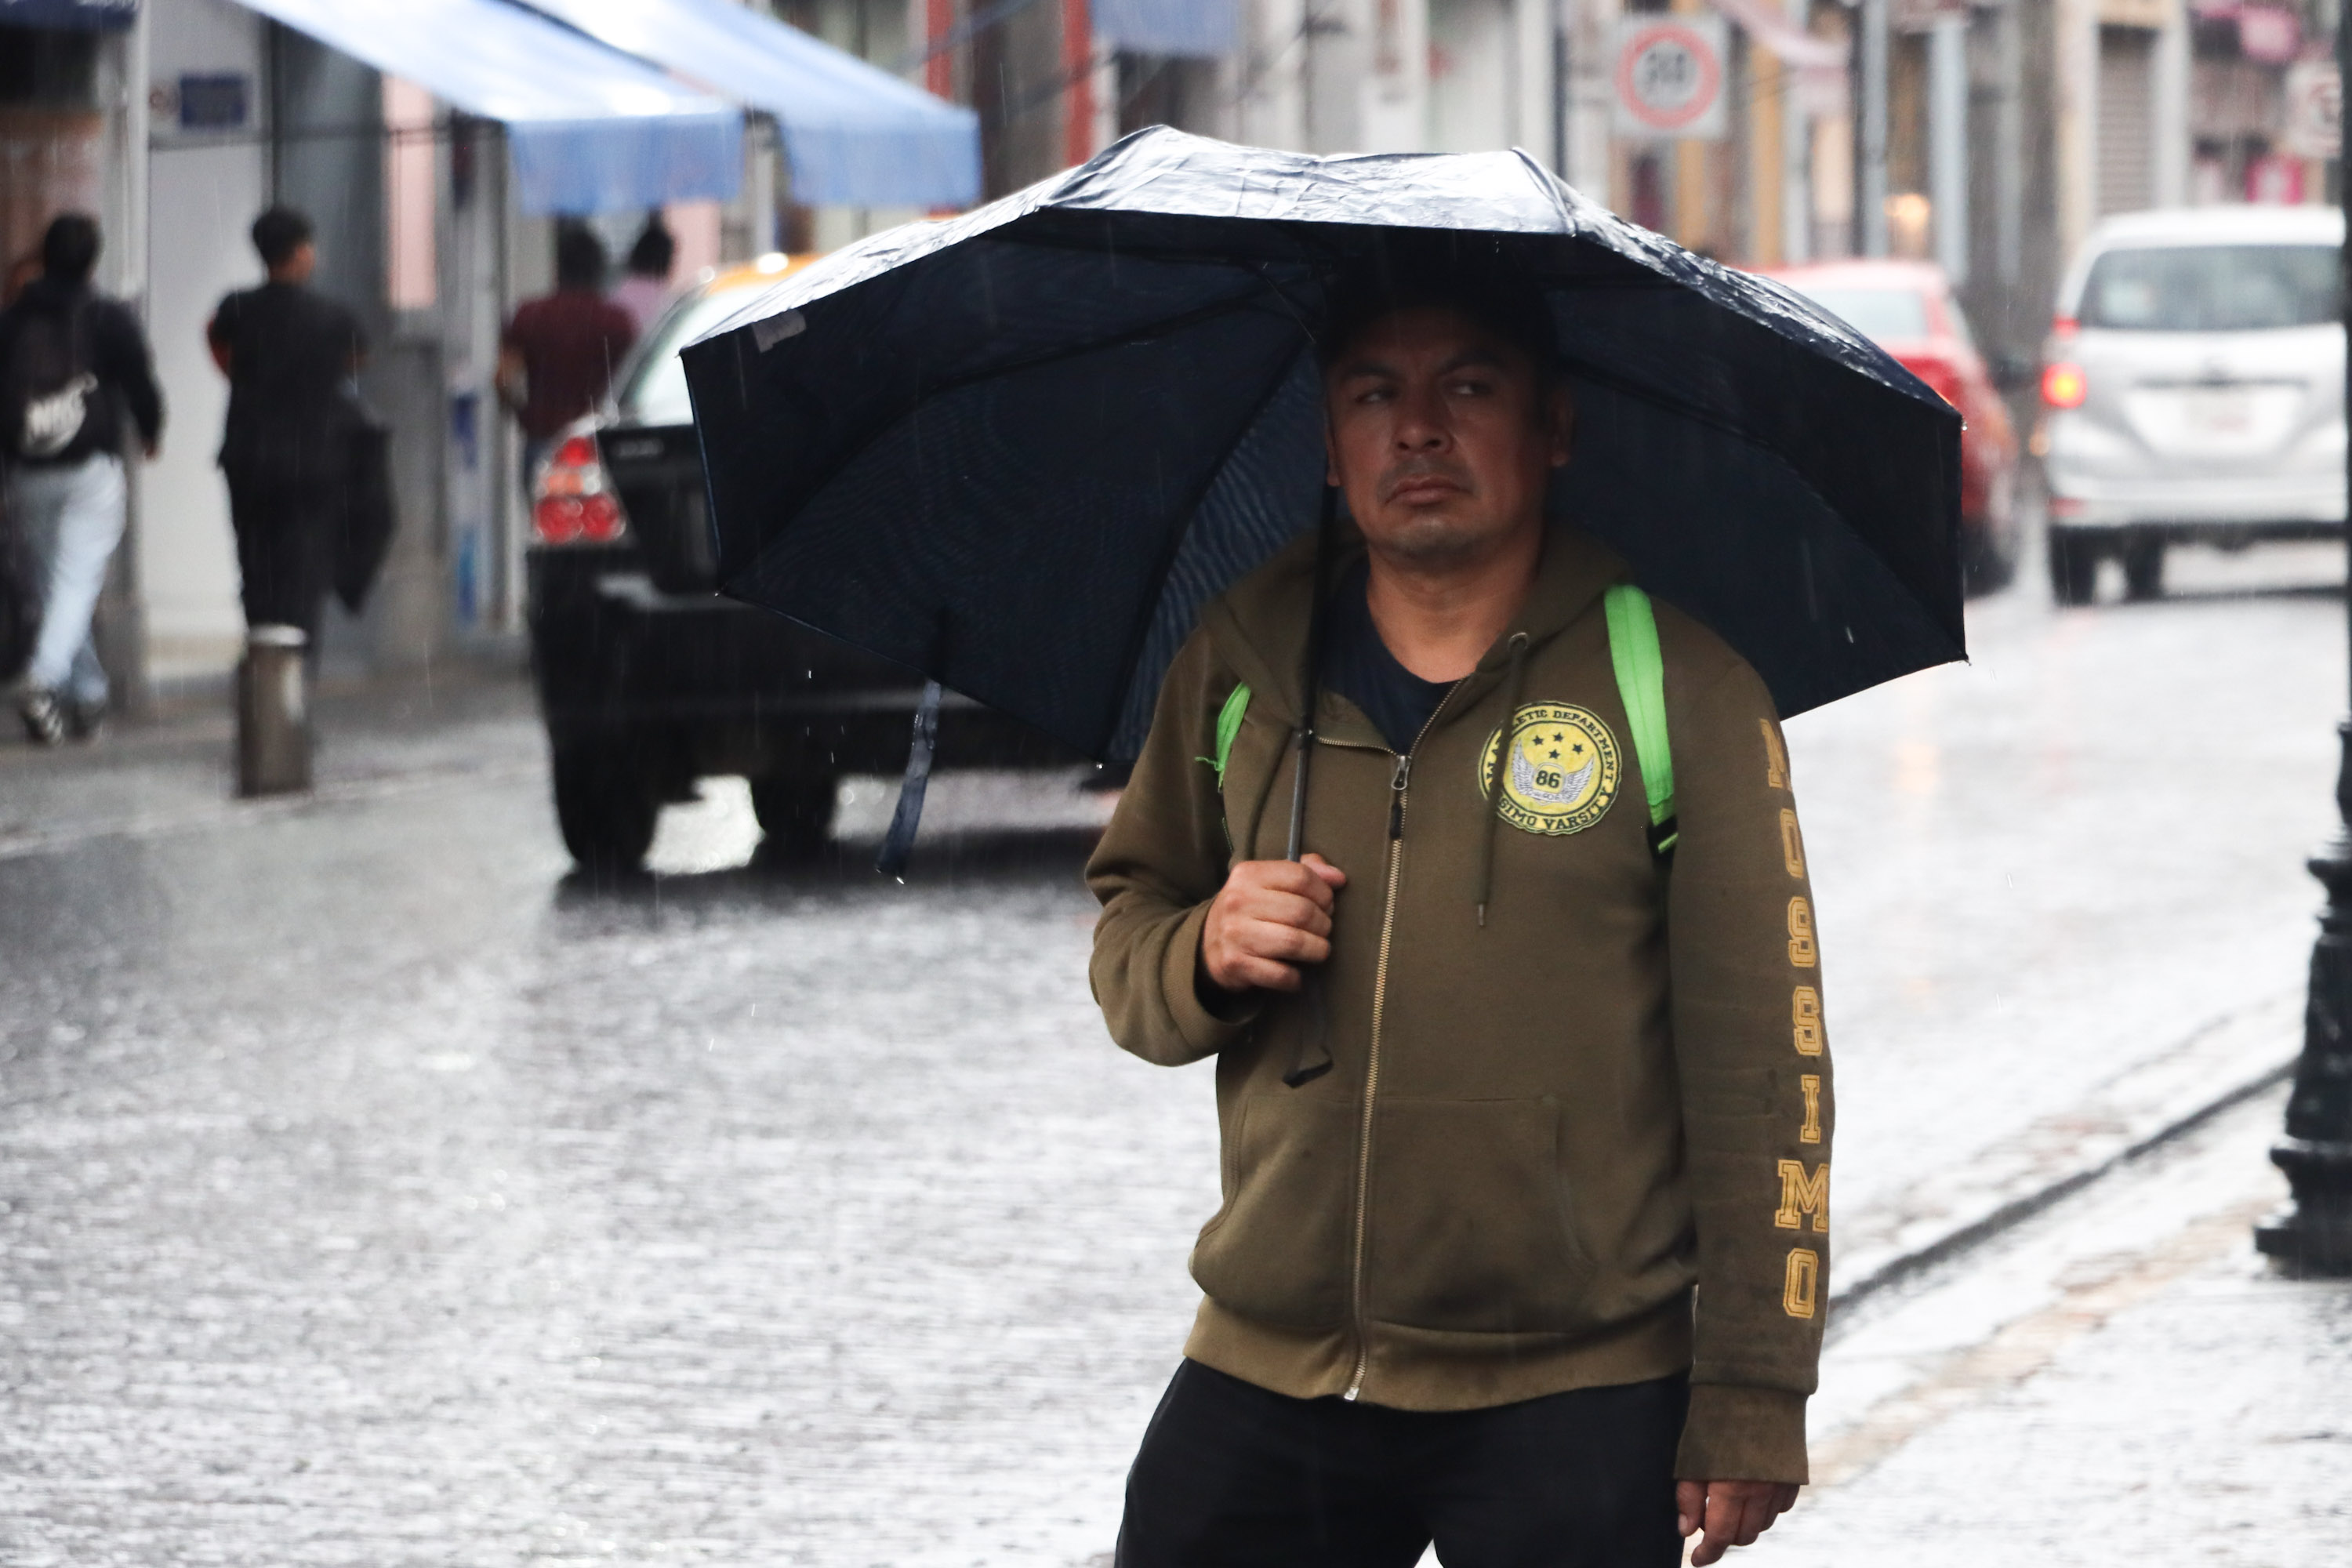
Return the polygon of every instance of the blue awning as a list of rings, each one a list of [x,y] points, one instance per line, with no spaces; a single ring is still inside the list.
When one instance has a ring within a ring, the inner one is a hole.
[[[0,0],[0,26],[37,28],[64,28],[87,30],[127,28],[135,23],[138,0]]]
[[[744,105],[773,114],[781,129],[796,200],[810,205],[969,206],[980,199],[982,176],[978,116],[797,29],[729,0],[528,0],[530,5],[614,47],[664,66]]]
[[[455,107],[507,126],[521,208],[530,214],[581,213],[649,206],[677,200],[729,198],[740,187],[741,156],[740,112],[645,65],[505,0],[241,0],[244,5],[385,72],[412,80]]]
[[[1215,58],[1230,53],[1239,46],[1234,0],[1091,0],[1092,26],[1096,38],[1116,48],[1144,54]]]

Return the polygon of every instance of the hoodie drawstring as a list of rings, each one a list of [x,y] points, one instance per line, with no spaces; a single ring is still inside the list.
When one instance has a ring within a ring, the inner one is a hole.
[[[1477,926],[1485,928],[1492,887],[1495,841],[1505,796],[1504,784],[1514,738],[1514,721],[1523,698],[1526,654],[1530,640],[1528,632],[1514,632],[1509,640],[1510,658],[1506,686],[1507,696],[1504,718],[1498,735],[1495,760],[1487,783],[1491,798],[1483,828],[1475,902]]]

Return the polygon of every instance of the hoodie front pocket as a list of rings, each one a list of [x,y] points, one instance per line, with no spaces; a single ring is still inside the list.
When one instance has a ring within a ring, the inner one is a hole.
[[[1358,1124],[1353,1102],[1286,1091],[1278,1096],[1255,1096],[1243,1104],[1228,1153],[1228,1201],[1201,1232],[1190,1265],[1196,1282],[1224,1308],[1267,1324],[1318,1330],[1337,1327],[1347,1316],[1348,1244]]]
[[[1502,1332],[1570,1331],[1591,1324],[1594,1265],[1574,1233],[1559,1158],[1558,1106],[1552,1100],[1470,1100],[1388,1098],[1381,1101],[1375,1124],[1367,1264],[1368,1313],[1377,1321],[1438,1331]]]

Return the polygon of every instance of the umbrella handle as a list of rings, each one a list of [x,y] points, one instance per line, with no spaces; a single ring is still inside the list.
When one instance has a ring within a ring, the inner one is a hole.
[[[1296,755],[1294,790],[1289,816],[1286,859],[1296,862],[1302,858],[1304,827],[1307,804],[1308,766],[1314,738],[1312,725],[1301,725],[1294,731]]]
[[[927,681],[915,712],[909,754],[898,803],[876,864],[877,872],[903,881],[920,820],[936,748],[942,689],[939,680]]]
[[[1282,1079],[1288,1088],[1297,1089],[1323,1075],[1335,1064],[1328,1045],[1328,1019],[1321,970],[1305,969],[1297,1003],[1302,1014],[1293,1049],[1293,1058]],[[1286,858],[1295,862],[1301,858],[1308,765],[1315,736],[1309,724],[1297,727],[1295,782],[1290,817]]]
[[[1314,717],[1319,703],[1319,678],[1323,657],[1326,625],[1326,598],[1335,542],[1338,489],[1328,483],[1322,488],[1317,526],[1318,530],[1307,643],[1301,685],[1302,699],[1301,720],[1295,731],[1296,763],[1286,858],[1294,862],[1302,858],[1309,763],[1315,741]]]
[[[1302,718],[1295,731],[1294,784],[1286,858],[1295,862],[1302,858],[1309,766],[1316,741],[1314,718],[1319,704],[1319,681],[1326,630],[1326,601],[1335,545],[1338,489],[1327,484],[1321,495],[1307,643],[1302,680]],[[1328,1072],[1335,1063],[1328,1045],[1328,1019],[1321,971],[1305,971],[1298,1003],[1303,1011],[1290,1067],[1282,1076],[1286,1085],[1296,1089]]]

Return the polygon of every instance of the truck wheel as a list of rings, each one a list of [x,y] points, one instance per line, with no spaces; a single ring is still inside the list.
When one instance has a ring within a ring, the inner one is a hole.
[[[1962,552],[1963,583],[1965,595],[1971,597],[1987,595],[2007,586],[2014,576],[2014,563],[1995,533],[1993,521],[1987,517],[1971,526],[1964,521]]]
[[[2124,551],[2123,561],[2126,595],[2131,600],[2151,600],[2162,596],[2166,545],[2161,540],[2133,541]]]
[[[765,847],[772,855],[800,863],[816,858],[828,845],[837,796],[837,779],[830,774],[782,774],[751,779],[750,787],[754,811],[765,836]]]
[[[2090,604],[2095,597],[2099,552],[2074,530],[2053,525],[2048,531],[2047,545],[2049,568],[2053,598],[2062,606],[2079,605]]]
[[[654,837],[659,807],[648,782],[625,752],[612,746],[569,744],[555,748],[551,767],[554,801],[559,826],[567,847],[581,868],[593,875],[628,874],[640,868]]]

